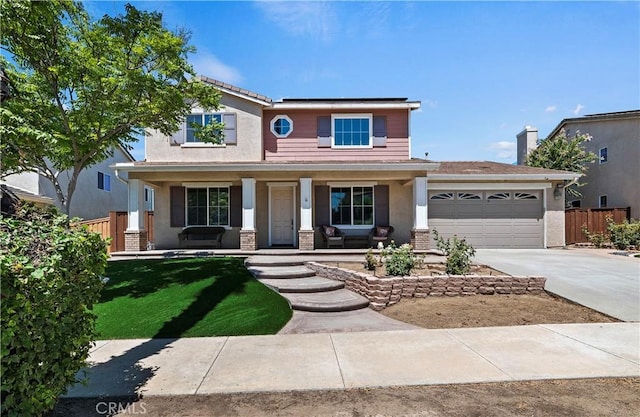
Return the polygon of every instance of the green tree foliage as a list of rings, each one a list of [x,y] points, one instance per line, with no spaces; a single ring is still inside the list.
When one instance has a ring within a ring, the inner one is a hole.
[[[40,1],[22,1],[0,0],[1,46],[11,58],[0,61],[12,86],[12,97],[4,102],[0,111],[0,121],[2,176],[27,171],[40,173],[53,184],[64,212],[68,213],[78,176],[82,170],[109,157],[117,145],[130,149],[145,128],[157,129],[164,134],[174,133],[195,100],[206,110],[218,108],[220,96],[215,88],[198,80],[186,56],[196,50],[188,44],[188,33],[184,31],[172,32],[163,27],[161,13],[141,11],[127,4],[125,14],[114,17],[106,16],[92,21],[80,3],[62,0]],[[217,141],[217,135],[207,131],[202,141]],[[60,181],[61,172],[67,172],[68,183]]]
[[[526,161],[526,165],[536,167],[568,171],[579,173],[585,175],[588,169],[587,164],[597,161],[597,155],[584,149],[583,144],[591,140],[591,135],[578,133],[572,138],[567,137],[566,133],[563,128],[555,137],[539,141],[538,147],[529,154]],[[580,197],[581,193],[576,189],[586,183],[577,183],[567,189],[567,192],[574,197]]]
[[[95,336],[94,327],[95,316],[90,310],[98,300],[107,257],[106,244],[98,234],[91,233],[84,227],[72,225],[66,215],[60,215],[57,209],[38,210],[30,206],[18,207],[15,216],[0,217],[0,261],[2,302],[0,321],[2,330],[0,352],[2,370],[1,393],[1,412],[3,416],[29,416],[40,415],[53,407],[57,398],[69,384],[75,382],[75,375],[84,364]]]

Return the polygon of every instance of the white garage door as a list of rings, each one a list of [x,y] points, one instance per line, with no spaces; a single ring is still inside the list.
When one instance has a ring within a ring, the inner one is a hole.
[[[476,248],[542,248],[544,244],[543,239],[543,208],[541,191],[534,190],[518,191],[492,191],[430,191],[428,209],[429,217],[429,229],[435,229],[445,238],[455,235],[463,237]]]

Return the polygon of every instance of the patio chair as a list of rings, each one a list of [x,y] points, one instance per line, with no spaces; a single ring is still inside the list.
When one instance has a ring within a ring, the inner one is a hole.
[[[385,246],[390,237],[394,230],[393,226],[375,226],[370,230],[369,235],[369,247],[377,248],[378,245],[381,241]]]
[[[341,230],[334,226],[322,225],[320,228],[321,233],[325,246],[325,248],[336,247],[344,248],[344,241],[345,235]]]

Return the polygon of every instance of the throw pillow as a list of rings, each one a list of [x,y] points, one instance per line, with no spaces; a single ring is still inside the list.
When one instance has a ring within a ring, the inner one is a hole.
[[[329,237],[334,237],[335,235],[335,227],[329,226],[323,226],[325,235]]]
[[[386,238],[388,236],[389,228],[387,227],[377,227],[376,230],[376,237]]]

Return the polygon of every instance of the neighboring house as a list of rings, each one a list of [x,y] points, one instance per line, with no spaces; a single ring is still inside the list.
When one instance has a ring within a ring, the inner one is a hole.
[[[587,184],[579,189],[584,197],[567,201],[573,207],[594,208],[617,207],[631,207],[631,218],[640,218],[640,110],[628,111],[588,115],[581,117],[564,119],[552,130],[548,137],[555,137],[563,128],[569,138],[578,132],[591,135],[592,139],[584,144],[585,150],[592,152],[598,156],[598,161],[588,165],[588,170],[582,181]],[[518,137],[518,148],[534,147],[537,139],[537,129],[528,127]]]
[[[144,187],[154,187],[156,199],[154,214],[154,244],[157,249],[179,248],[178,235],[185,226],[221,226],[225,228],[222,247],[249,250],[261,248],[291,247],[307,250],[324,247],[320,229],[322,225],[335,225],[348,236],[364,236],[375,226],[393,225],[392,237],[398,244],[411,242],[417,250],[426,250],[433,244],[429,230],[434,227],[445,236],[464,236],[477,247],[547,247],[564,245],[563,185],[575,179],[578,174],[488,162],[437,162],[411,158],[411,113],[420,107],[420,102],[399,98],[284,99],[279,101],[202,76],[221,91],[221,108],[216,113],[206,113],[196,106],[178,132],[167,137],[154,130],[146,133],[146,161],[115,164],[115,169],[128,174],[129,196],[129,225],[125,235],[126,251],[146,250],[147,237],[142,214]],[[217,145],[197,142],[190,123],[203,123],[212,118],[225,122],[225,142]]]
[[[120,163],[132,163],[134,159],[129,152],[118,146],[108,159],[83,170],[79,176],[74,194],[72,198],[69,215],[73,217],[79,217],[86,220],[107,217],[110,211],[127,211],[128,203],[128,186],[123,182],[118,180],[112,165]],[[20,199],[41,204],[50,204],[61,207],[53,185],[44,177],[32,172],[23,173],[7,176],[2,182],[11,188]],[[64,191],[66,190],[70,174],[63,172],[59,176]]]

